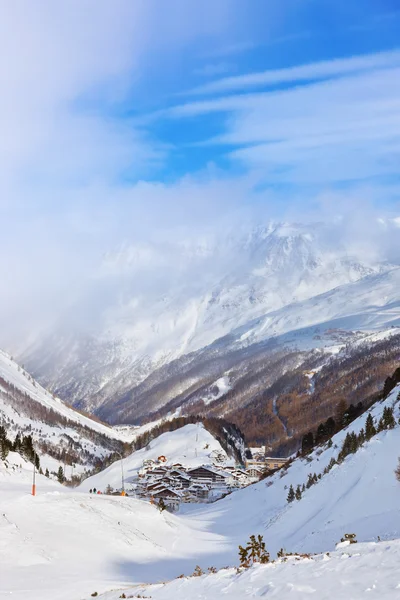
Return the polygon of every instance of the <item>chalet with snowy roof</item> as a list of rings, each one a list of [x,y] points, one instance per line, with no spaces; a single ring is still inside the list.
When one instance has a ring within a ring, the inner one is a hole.
[[[265,470],[262,466],[252,465],[246,469],[246,473],[250,478],[258,480],[261,478]]]
[[[194,480],[206,483],[224,483],[228,475],[227,474],[207,466],[201,466],[190,470],[186,473]]]
[[[209,496],[209,492],[210,492],[209,488],[206,484],[198,483],[193,483],[190,487],[185,490],[185,494],[188,494],[196,499],[201,500],[207,500]]]
[[[183,488],[185,488],[189,487],[191,483],[191,479],[189,475],[186,474],[179,471],[174,470],[169,473],[168,478],[168,479],[172,480],[174,484]]]
[[[162,498],[165,500],[172,500],[179,501],[182,497],[181,493],[177,490],[174,490],[167,487],[160,487],[160,489],[156,490],[151,494],[152,498],[156,500]]]

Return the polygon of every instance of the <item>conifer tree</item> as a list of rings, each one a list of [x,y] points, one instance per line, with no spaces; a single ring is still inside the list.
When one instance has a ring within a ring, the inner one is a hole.
[[[7,437],[6,431],[4,426],[0,426],[0,459],[4,461],[7,457],[12,445],[11,444]]]
[[[50,475],[48,468],[47,467],[45,471],[45,475],[48,479]]]
[[[360,446],[365,442],[365,432],[364,428],[362,428],[359,433],[358,437],[358,441]]]
[[[370,440],[376,433],[376,429],[374,425],[373,418],[370,412],[368,415],[366,419],[365,428],[365,434],[366,440]]]
[[[57,473],[57,478],[60,484],[64,483],[65,479],[64,476],[64,472],[62,467],[60,464],[60,466]]]
[[[294,501],[295,499],[295,492],[293,486],[294,485],[290,485],[290,486],[287,498],[287,502],[290,503]]]
[[[18,453],[22,452],[21,451],[21,437],[19,432],[18,432],[15,438],[13,446],[13,450]]]
[[[302,494],[301,490],[300,485],[298,485],[295,492],[295,496],[296,500],[300,500],[302,496]]]
[[[383,412],[383,416],[384,428],[387,429],[391,429],[395,427],[395,421],[393,412],[393,408],[389,407],[385,407]]]

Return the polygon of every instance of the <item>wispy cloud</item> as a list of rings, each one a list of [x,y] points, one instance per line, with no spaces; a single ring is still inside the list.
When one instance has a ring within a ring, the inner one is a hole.
[[[262,170],[264,180],[272,182],[325,184],[379,177],[396,177],[400,151],[400,52],[396,52],[377,54],[290,68],[264,76],[263,81],[286,82],[280,89],[255,93],[229,94],[176,106],[170,110],[170,118],[196,117],[212,113],[222,113],[221,132],[218,136],[199,141],[215,145],[230,146],[229,156],[252,169]],[[238,85],[253,85],[256,80],[250,75],[250,79],[232,78],[212,84],[219,90],[230,90]],[[324,79],[329,75],[336,75],[331,79]]]
[[[224,93],[237,90],[243,90],[253,87],[267,86],[291,83],[342,76],[348,74],[388,67],[400,64],[400,51],[393,51],[341,59],[317,62],[275,70],[268,70],[261,72],[245,74],[218,80],[198,87],[190,92],[195,95]]]

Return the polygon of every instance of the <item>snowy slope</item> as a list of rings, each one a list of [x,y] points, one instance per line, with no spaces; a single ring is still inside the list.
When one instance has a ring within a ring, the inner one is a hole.
[[[284,476],[280,472],[271,478],[243,490],[191,515],[195,521],[212,523],[212,530],[220,535],[229,537],[233,545],[228,563],[235,559],[237,546],[252,533],[262,533],[271,552],[275,554],[282,546],[288,551],[318,552],[333,549],[345,532],[356,532],[360,541],[376,540],[379,535],[383,540],[400,536],[400,484],[395,480],[394,472],[400,452],[400,427],[380,433],[362,447],[356,454],[348,456],[343,464],[336,466],[315,485],[306,491],[301,500],[288,504],[286,500],[289,486],[306,483],[309,473],[321,474],[332,458],[336,458],[347,431],[359,432],[365,423],[366,415],[363,415],[343,431],[334,436],[332,448],[326,448],[320,454],[318,449],[311,456],[311,462],[306,459],[294,461]],[[385,405],[392,406],[400,389],[396,389],[384,403],[379,403],[370,411],[378,421]],[[396,407],[396,419],[400,416],[398,401]],[[218,563],[222,566],[228,557],[226,556]],[[235,523],[235,528],[232,532],[231,523]]]
[[[128,246],[108,256],[93,283],[95,289],[66,315],[62,319],[60,325],[18,351],[32,371],[62,396],[93,412],[107,399],[119,397],[142,381],[154,370],[178,358],[203,348],[250,321],[295,302],[300,302],[337,287],[387,270],[388,266],[352,254],[348,247],[328,244],[326,240],[332,238],[331,226],[321,224],[305,225],[272,224],[235,235],[206,240],[158,244],[144,248]],[[83,311],[87,328],[75,317]]]
[[[186,562],[190,565],[202,554],[224,547],[224,541],[211,532],[197,531],[180,519],[168,513],[161,513],[148,503],[128,498],[89,495],[71,491],[41,476],[37,477],[37,497],[30,496],[32,468],[17,455],[11,454],[7,469],[0,460],[0,595],[18,600],[70,600],[99,591],[128,585],[134,581],[157,581],[179,575]],[[12,469],[13,464],[21,464],[22,468]]]
[[[13,439],[18,432],[25,435],[31,434],[41,457],[41,467],[54,472],[64,462],[53,457],[61,450],[76,445],[76,458],[74,466],[70,465],[67,475],[79,473],[86,468],[91,468],[96,457],[103,457],[110,454],[114,446],[119,446],[121,442],[133,439],[134,435],[132,431],[117,430],[80,413],[65,404],[40,385],[5,353],[0,350],[0,422],[6,426],[9,438]],[[48,448],[48,452],[41,452],[40,447],[45,443]],[[85,450],[86,456],[80,451]]]
[[[0,378],[16,387],[21,392],[28,395],[31,401],[39,404],[46,408],[51,409],[60,415],[74,422],[87,427],[97,432],[116,439],[126,439],[118,430],[90,418],[69,407],[58,398],[53,395],[39,384],[29,375],[6,353],[0,350]],[[4,400],[4,405],[0,410],[6,410]],[[0,395],[1,393],[1,380],[0,382]]]
[[[400,578],[398,572],[398,566],[400,558],[400,539],[388,542],[357,544],[331,553],[304,558],[289,557],[286,562],[279,560],[275,563],[255,566],[238,574],[236,569],[224,569],[215,574],[206,574],[200,577],[181,578],[164,584],[145,586],[137,586],[124,590],[126,598],[150,598],[158,600],[219,600],[224,597],[233,600],[243,600],[247,598],[263,598],[301,600],[308,598],[316,598],[320,600],[361,600],[372,597],[381,600],[393,600],[400,596]],[[107,593],[100,596],[101,600],[116,600],[121,597],[122,590]]]
[[[143,465],[143,461],[150,459],[156,460],[161,454],[167,458],[167,465],[178,463],[189,468],[193,468],[205,464],[212,464],[213,451],[225,457],[225,465],[233,465],[234,461],[228,457],[218,441],[200,423],[187,425],[175,431],[162,434],[150,443],[148,447],[134,452],[123,460],[124,477],[127,489],[130,489],[130,482],[137,477],[139,471]],[[117,489],[121,487],[121,461],[117,461],[101,472],[86,479],[79,485],[79,490],[86,491],[93,488],[104,491],[108,484]]]
[[[288,551],[332,551],[344,533],[355,532],[360,543],[400,537],[400,486],[393,473],[400,450],[400,426],[393,430],[381,432],[355,454],[349,456],[306,492],[301,500],[288,505],[286,499],[288,486],[306,483],[308,473],[320,473],[338,451],[346,431],[335,435],[332,448],[325,447],[312,453],[311,460],[295,460],[285,474],[277,473],[271,478],[233,494],[214,504],[179,515],[161,514],[149,503],[129,498],[100,496],[68,490],[42,478],[38,479],[38,496],[30,497],[31,464],[17,472],[0,466],[0,592],[19,600],[69,600],[145,582],[162,582],[184,573],[191,574],[198,563],[201,567],[236,565],[238,545],[246,542],[250,534],[262,534],[272,556],[283,546]],[[358,547],[342,550],[330,558],[318,557],[315,561],[257,568],[237,577],[232,571],[196,581],[178,580],[168,586],[142,590],[138,588],[131,593],[163,599],[195,597],[212,600],[225,595],[240,598],[243,590],[250,596],[290,593],[293,598],[303,598],[313,587],[320,598],[332,598],[332,588],[325,585],[341,572],[340,586],[354,584],[352,598],[360,598],[362,581],[381,598],[391,597],[399,582],[385,576],[399,558],[399,547],[397,543],[367,544],[357,553]],[[376,404],[372,410],[375,420],[379,418],[385,406],[396,402],[398,387],[385,402]],[[365,414],[349,426],[349,431],[358,431],[365,424]],[[180,451],[176,440],[171,446],[171,455]],[[152,448],[157,452],[161,436]],[[372,573],[373,565],[382,571]],[[396,419],[400,415],[397,402]]]
[[[377,332],[400,327],[400,268],[393,268],[385,273],[366,277],[356,282],[340,286],[330,291],[302,302],[294,303],[266,315],[234,331],[232,337],[236,344],[246,343],[248,345],[276,336],[281,336],[281,342],[286,344],[293,339],[301,346],[309,347],[310,338],[314,337],[313,345],[317,347],[327,343],[322,336],[333,329],[357,332]],[[322,343],[315,340],[315,327],[318,327],[318,333],[322,338]]]

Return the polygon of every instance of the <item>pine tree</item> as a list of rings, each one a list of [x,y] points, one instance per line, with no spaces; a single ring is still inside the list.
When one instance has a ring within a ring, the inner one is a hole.
[[[287,502],[290,503],[294,501],[295,499],[295,492],[293,488],[293,485],[290,485],[290,486],[287,498]]]
[[[384,428],[386,429],[390,429],[394,428],[396,424],[395,421],[393,413],[393,408],[389,407],[385,407],[383,412],[383,416]]]
[[[21,437],[19,432],[18,432],[15,438],[13,446],[13,450],[18,453],[22,452],[21,451]]]
[[[332,436],[335,432],[336,426],[336,424],[333,418],[331,417],[329,417],[326,422],[325,425],[326,432],[328,436]]]
[[[307,489],[308,489],[314,484],[314,480],[312,475],[311,472],[308,476],[307,484],[306,485]]]
[[[358,437],[358,441],[360,446],[365,442],[365,432],[364,428],[362,428],[359,433]]]
[[[50,475],[48,468],[47,467],[45,471],[45,475],[48,479]]]
[[[300,500],[302,496],[302,494],[301,490],[300,485],[298,485],[295,492],[295,496],[296,500]]]
[[[365,434],[366,440],[370,440],[376,433],[376,429],[374,425],[373,418],[370,412],[368,415],[366,419],[365,428]]]
[[[306,454],[312,450],[314,446],[314,437],[312,432],[308,432],[310,433],[304,435],[302,439],[302,454]]]
[[[4,461],[7,457],[10,450],[12,446],[11,442],[8,440],[6,431],[4,426],[0,426],[0,459]]]
[[[316,436],[315,440],[316,444],[318,444],[325,440],[327,433],[325,423],[321,423],[318,427]]]
[[[57,478],[60,484],[64,483],[65,479],[64,476],[64,472],[62,466],[60,466],[57,473]]]

